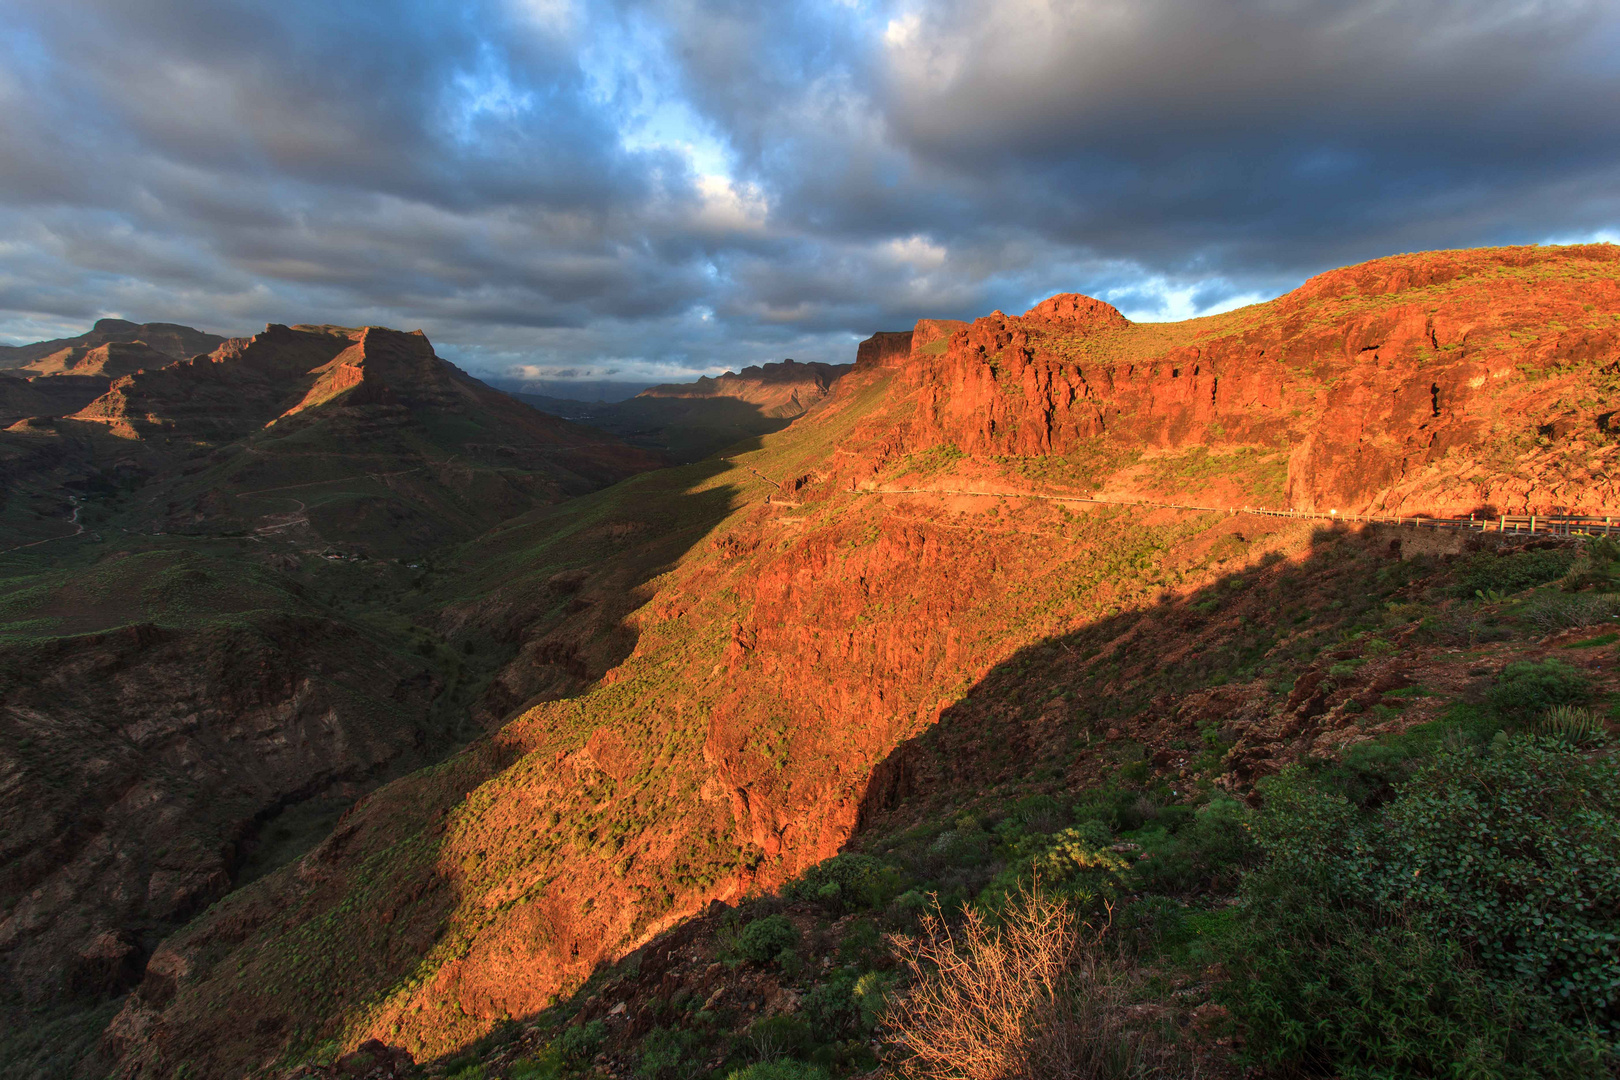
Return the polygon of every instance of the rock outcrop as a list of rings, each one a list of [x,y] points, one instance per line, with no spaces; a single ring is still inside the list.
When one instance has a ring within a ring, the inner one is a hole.
[[[1599,389],[1620,380],[1620,286],[1615,273],[1620,248],[1591,247],[1490,249],[1398,257],[1323,274],[1277,301],[1186,323],[1133,325],[1102,301],[1070,294],[1052,298],[1018,317],[995,313],[952,332],[943,348],[935,331],[911,351],[905,371],[921,394],[909,446],[949,444],[965,452],[1058,457],[1095,444],[1150,454],[1237,448],[1286,456],[1286,487],[1272,508],[1406,514],[1620,511],[1620,486],[1582,464],[1570,438],[1606,441],[1612,409]]]

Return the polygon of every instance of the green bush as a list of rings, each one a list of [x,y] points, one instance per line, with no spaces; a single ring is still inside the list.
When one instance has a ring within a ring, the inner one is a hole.
[[[870,972],[857,976],[847,971],[840,971],[826,981],[819,984],[806,995],[803,1004],[803,1014],[822,1041],[868,1036],[877,1026],[894,980],[892,975]]]
[[[1572,591],[1589,588],[1604,592],[1620,592],[1620,543],[1609,537],[1594,537],[1585,542],[1582,559],[1577,562],[1567,578],[1561,583],[1563,588]]]
[[[1151,856],[1133,866],[1132,878],[1139,891],[1185,895],[1235,888],[1242,871],[1258,860],[1259,850],[1248,828],[1249,810],[1234,799],[1221,799],[1212,802],[1188,824],[1175,833],[1168,842],[1154,850]]]
[[[691,1072],[689,1056],[701,1040],[697,1033],[683,1029],[670,1029],[656,1027],[643,1039],[641,1056],[636,1073],[648,1080],[664,1080]]]
[[[1053,835],[1031,834],[1019,838],[1007,852],[1006,865],[980,892],[975,902],[984,910],[997,918],[1008,900],[1035,882],[1085,911],[1097,910],[1121,894],[1131,860],[1096,839],[1109,836],[1096,826],[1065,829]]]
[[[1456,595],[1467,598],[1474,597],[1477,592],[1510,594],[1558,580],[1567,574],[1575,562],[1575,554],[1566,550],[1542,550],[1519,552],[1501,556],[1486,552],[1473,555],[1464,560],[1456,572]]]
[[[844,853],[824,861],[808,869],[796,880],[784,888],[783,895],[789,899],[816,902],[836,913],[881,908],[902,891],[902,883],[897,872],[891,867],[874,857],[858,853]]]
[[[1493,711],[1502,718],[1525,725],[1549,709],[1563,705],[1578,705],[1589,699],[1592,690],[1586,678],[1567,662],[1556,658],[1542,661],[1518,661],[1508,664],[1488,693],[1488,701]]]
[[[1553,708],[1544,713],[1533,725],[1534,733],[1574,745],[1598,744],[1607,740],[1606,726],[1596,710],[1566,705]]]
[[[1384,815],[1384,861],[1378,886],[1383,905],[1410,910],[1417,925],[1438,936],[1472,944],[1488,972],[1554,996],[1571,1016],[1598,1019],[1620,1031],[1620,767],[1612,760],[1591,761],[1552,741],[1524,738],[1504,742],[1491,753],[1449,752],[1415,775]]]
[[[1557,1021],[1548,1003],[1480,973],[1463,947],[1401,925],[1371,922],[1353,909],[1321,904],[1322,894],[1270,872],[1249,890],[1240,928],[1228,942],[1229,979],[1222,994],[1245,1037],[1245,1056],[1268,1069],[1358,1078],[1459,1077],[1523,1080],[1595,1077],[1603,1051]]]
[[[573,1063],[581,1063],[587,1061],[597,1053],[605,1039],[606,1031],[604,1023],[600,1020],[593,1020],[586,1024],[567,1027],[558,1038],[555,1045],[558,1054],[566,1061]]]
[[[827,1075],[822,1069],[791,1059],[779,1059],[772,1061],[759,1062],[732,1072],[727,1080],[827,1080]]]
[[[800,1016],[781,1014],[756,1020],[748,1029],[749,1040],[757,1051],[767,1056],[804,1054],[811,1050],[817,1041],[818,1032],[813,1031],[809,1022]]]
[[[1053,796],[1042,794],[1035,794],[1022,799],[1015,804],[1009,816],[1028,831],[1050,833],[1057,830],[1065,821],[1067,817],[1061,804]]]
[[[753,920],[745,926],[737,939],[737,951],[744,959],[758,963],[765,963],[776,959],[784,952],[792,953],[799,941],[799,932],[787,918],[779,913]]]
[[[1253,1054],[1263,1064],[1338,1071],[1347,1076],[1593,1076],[1620,1031],[1620,767],[1610,759],[1591,761],[1550,740],[1499,736],[1487,746],[1441,750],[1414,770],[1382,811],[1368,814],[1297,767],[1263,785],[1267,805],[1254,824],[1267,863],[1244,881],[1239,930],[1231,940],[1229,997]]]

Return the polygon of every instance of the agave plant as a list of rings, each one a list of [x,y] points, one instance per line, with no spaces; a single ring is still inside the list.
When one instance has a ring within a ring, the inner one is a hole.
[[[1607,737],[1607,729],[1603,720],[1596,711],[1590,708],[1560,704],[1543,713],[1533,727],[1537,734],[1558,738],[1576,745],[1603,742]]]

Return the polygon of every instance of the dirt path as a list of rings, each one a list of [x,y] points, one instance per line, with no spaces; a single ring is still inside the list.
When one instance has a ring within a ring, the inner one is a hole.
[[[1287,518],[1388,524],[1425,527],[1525,533],[1545,532],[1566,535],[1576,532],[1607,535],[1620,528],[1620,523],[1609,518],[1578,515],[1503,515],[1493,518],[1443,518],[1385,515],[1340,514],[1336,511],[1279,510],[1246,506],[1222,507],[1174,503],[1140,499],[1110,499],[1085,496],[1045,494],[1023,491],[993,491],[947,488],[871,488],[852,490],[857,495],[945,495],[1032,499],[1083,504],[1164,508],[1196,512],[1255,515]]]
[[[74,526],[74,532],[56,537],[51,537],[1,550],[0,555],[27,548],[74,537],[80,535],[86,530],[80,519],[82,505],[76,497],[68,496],[74,507],[73,512],[69,520]]]

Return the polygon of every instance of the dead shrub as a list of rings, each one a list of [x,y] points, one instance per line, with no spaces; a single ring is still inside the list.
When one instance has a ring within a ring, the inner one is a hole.
[[[1141,1076],[1149,1073],[1147,1036],[1127,1026],[1127,989],[1124,966],[1096,928],[1079,923],[1062,899],[1042,890],[1038,883],[1010,900],[997,927],[970,907],[960,924],[952,928],[936,912],[925,915],[917,938],[891,938],[911,987],[892,1004],[885,1019],[895,1041],[911,1053],[904,1070],[920,1080],[1084,1080]]]

